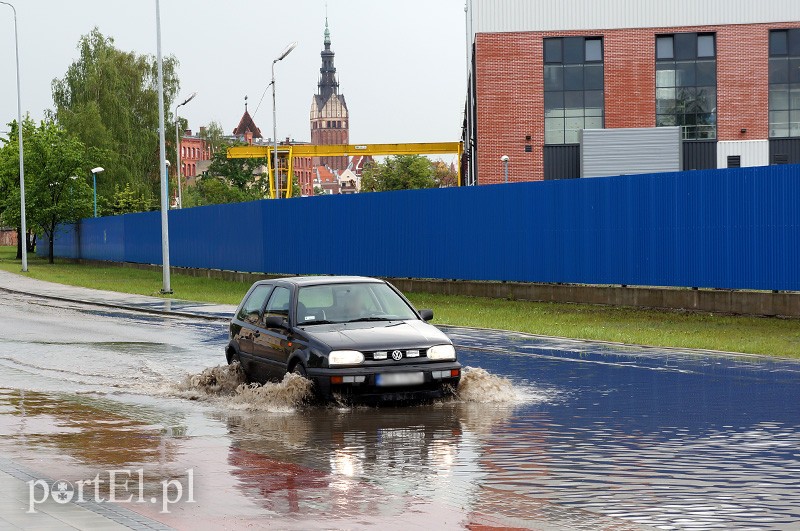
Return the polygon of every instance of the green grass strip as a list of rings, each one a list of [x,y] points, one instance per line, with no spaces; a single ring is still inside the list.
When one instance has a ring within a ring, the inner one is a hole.
[[[705,349],[796,358],[800,358],[800,320],[637,309],[581,304],[547,303],[421,293],[406,293],[416,308],[432,308],[435,312],[435,323],[462,326],[501,329],[568,338],[587,339],[656,346]],[[29,254],[29,277],[64,284],[135,294],[161,296],[161,271],[113,266],[82,265],[61,260],[50,266],[45,260]],[[171,297],[195,301],[229,304],[237,304],[250,286],[239,282],[172,274],[171,286],[175,293]],[[15,247],[0,247],[0,269],[20,274],[20,262],[15,259]]]

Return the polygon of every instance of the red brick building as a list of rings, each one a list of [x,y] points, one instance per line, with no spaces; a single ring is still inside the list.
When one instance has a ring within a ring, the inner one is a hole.
[[[509,182],[580,177],[581,129],[681,127],[683,170],[800,162],[800,2],[785,0],[712,0],[698,1],[574,0],[527,2],[520,0],[468,0],[467,24],[472,45],[470,82],[464,134],[470,157],[468,182],[484,184],[504,182],[503,155],[509,156]]]
[[[211,153],[203,137],[203,128],[202,126],[200,134],[193,134],[192,130],[187,129],[181,139],[181,151],[180,155],[181,163],[181,175],[186,186],[191,186],[195,184],[197,176],[202,174],[206,170],[211,158]]]

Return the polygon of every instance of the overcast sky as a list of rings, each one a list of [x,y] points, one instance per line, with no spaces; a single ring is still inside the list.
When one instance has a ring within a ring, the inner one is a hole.
[[[351,143],[457,141],[460,137],[465,95],[465,28],[463,0],[328,0],[327,12],[341,93],[345,95],[351,117],[350,136]],[[193,130],[216,120],[230,134],[244,111],[244,95],[249,96],[249,111],[253,115],[269,82],[271,64],[289,42],[298,41],[298,47],[276,67],[279,139],[289,135],[298,140],[310,141],[309,118],[310,104],[317,87],[326,10],[326,0],[267,1],[263,0],[160,0],[163,55],[175,55],[179,61],[180,101],[195,90],[199,96],[180,111]],[[77,57],[77,41],[96,25],[105,36],[112,36],[118,49],[156,55],[155,0],[10,0],[18,14],[23,111],[40,120],[45,110],[52,108],[51,80],[62,76]],[[6,124],[17,117],[12,9],[0,4],[0,132],[8,131]],[[272,136],[271,91],[266,94],[254,118],[265,138]]]

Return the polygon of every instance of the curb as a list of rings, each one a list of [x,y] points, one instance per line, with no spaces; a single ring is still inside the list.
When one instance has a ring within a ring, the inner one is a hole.
[[[229,318],[222,317],[197,313],[168,310],[161,310],[137,307],[129,305],[79,299],[29,292],[2,287],[0,287],[0,291],[64,302],[78,303],[109,308],[122,309],[156,315],[167,315],[186,318],[198,318],[210,321],[225,322],[229,322]],[[193,301],[184,301],[188,303]]]

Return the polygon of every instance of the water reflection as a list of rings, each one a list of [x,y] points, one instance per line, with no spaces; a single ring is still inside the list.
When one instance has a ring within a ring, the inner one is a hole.
[[[180,418],[161,412],[143,412],[140,406],[131,406],[112,401],[75,395],[58,397],[32,391],[0,389],[0,447],[2,454],[28,466],[39,477],[72,481],[91,479],[97,474],[105,475],[110,470],[143,470],[143,492],[148,495],[160,492],[160,482],[165,478],[180,478],[184,473],[176,461],[186,429]],[[108,483],[100,487],[100,493],[108,494]]]
[[[301,414],[267,415],[253,413],[220,416],[228,425],[232,442],[228,459],[243,495],[258,495],[264,507],[271,511],[301,513],[307,516],[336,514],[341,518],[373,514],[378,500],[381,516],[398,516],[425,507],[451,513],[478,492],[473,475],[477,471],[482,435],[491,432],[493,426],[502,424],[512,415],[516,405],[443,402],[431,405],[397,408],[306,408]]]

